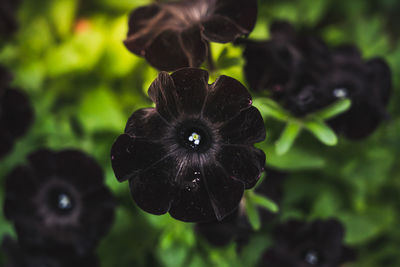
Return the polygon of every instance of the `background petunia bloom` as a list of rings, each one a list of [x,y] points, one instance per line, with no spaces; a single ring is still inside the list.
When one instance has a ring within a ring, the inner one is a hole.
[[[264,42],[247,42],[244,56],[246,60],[245,73],[251,89],[259,91],[266,90],[270,92],[272,97],[278,101],[295,115],[301,117],[323,108],[342,98],[349,98],[352,102],[351,108],[346,112],[328,122],[335,131],[351,139],[360,139],[369,136],[377,127],[381,121],[387,117],[386,107],[390,98],[392,86],[390,68],[382,58],[374,58],[367,61],[363,60],[358,49],[352,45],[344,45],[334,48],[330,48],[320,39],[306,33],[297,33],[291,25],[285,22],[277,22],[271,25],[271,39]]]
[[[291,267],[295,266],[298,267],[318,266],[331,267],[337,267],[344,263],[355,259],[355,252],[347,246],[343,245],[344,233],[344,229],[340,222],[333,219],[324,221],[318,220],[309,223],[294,220],[278,226],[274,232],[274,245],[264,255],[258,266]]]
[[[128,36],[124,43],[130,51],[140,56],[144,56],[150,64],[160,70],[171,71],[184,67],[199,67],[206,57],[208,52],[208,42],[228,43],[240,36],[249,34],[255,25],[257,14],[257,0],[184,0],[179,2],[159,3],[141,7],[133,11],[130,16]]]
[[[34,114],[33,109],[29,100],[25,93],[19,90],[8,87],[11,80],[11,74],[4,68],[0,66],[0,159],[12,150],[16,139],[24,135],[30,127],[33,121]]]
[[[163,214],[168,212],[176,219],[189,222],[209,221],[215,219],[221,220],[237,208],[245,189],[253,188],[259,178],[265,164],[265,155],[261,150],[254,148],[253,144],[265,140],[265,130],[262,118],[258,110],[252,106],[251,97],[246,88],[235,79],[222,75],[212,84],[208,85],[208,73],[204,70],[192,68],[185,68],[170,74],[162,71],[147,92],[157,107],[142,109],[134,112],[128,121],[124,134],[118,137],[112,148],[111,154],[112,166],[118,181],[129,180],[132,196],[140,208],[152,214]]]
[[[1,247],[7,258],[5,267],[72,267],[99,267],[98,259],[92,254],[86,255],[83,257],[79,257],[75,255],[66,253],[67,252],[63,250],[53,251],[48,251],[35,248],[29,248],[22,246],[7,235],[3,240]]]
[[[29,156],[27,165],[22,165],[15,168],[7,177],[4,211],[6,218],[13,222],[21,244],[28,247],[56,252],[60,250],[78,255],[83,255],[91,251],[97,244],[101,237],[107,233],[113,221],[115,204],[112,195],[103,183],[103,176],[102,169],[92,158],[77,150],[66,150],[58,152],[47,150],[39,150]]]

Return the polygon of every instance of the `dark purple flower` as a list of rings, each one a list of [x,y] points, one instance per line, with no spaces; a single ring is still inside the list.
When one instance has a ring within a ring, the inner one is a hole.
[[[202,223],[197,223],[195,227],[196,232],[207,240],[211,244],[215,246],[225,246],[234,241],[240,245],[247,242],[250,235],[253,231],[247,217],[244,205],[240,205],[236,211],[221,221],[217,221]],[[279,203],[282,197],[283,191],[283,182],[286,177],[286,174],[266,167],[266,179],[254,190],[257,194],[265,196],[277,203]],[[276,215],[266,210],[266,209],[260,208],[259,213],[261,217],[262,224],[269,223],[274,217]]]
[[[336,131],[351,139],[360,139],[366,137],[372,133],[383,119],[387,117],[386,108],[391,92],[391,72],[385,61],[379,58],[364,61],[356,47],[349,45],[344,45],[330,50],[324,42],[317,38],[306,34],[296,33],[290,24],[283,22],[278,22],[271,25],[271,40],[263,42],[255,42],[247,41],[244,55],[246,59],[245,73],[251,88],[258,91],[265,90],[271,92],[271,96],[279,102],[296,116],[301,117],[324,108],[342,98],[346,97],[352,100],[352,107],[346,112],[328,122]]]
[[[316,69],[325,68],[326,57],[329,57],[329,48],[319,39],[311,35],[297,33],[291,24],[284,21],[275,21],[270,28],[270,34],[271,38],[267,41],[261,41],[241,40],[245,45],[244,56],[246,63],[244,68],[246,77],[251,89],[255,91],[270,91],[274,97],[278,97],[284,93],[287,87],[290,87],[305,69]]]
[[[99,266],[97,258],[91,254],[83,257],[79,257],[65,253],[65,251],[61,250],[55,252],[51,251],[40,250],[33,248],[27,248],[22,246],[10,238],[11,237],[6,236],[3,240],[2,245],[2,249],[5,253],[7,260],[5,267],[72,267],[95,267]]]
[[[236,80],[226,76],[221,76],[212,84],[208,85],[208,73],[202,69],[186,68],[177,71],[170,75],[162,71],[147,92],[157,107],[142,109],[134,112],[128,121],[124,134],[118,137],[112,148],[111,155],[113,169],[119,181],[129,180],[132,196],[141,209],[153,214],[163,214],[168,212],[176,219],[190,222],[207,221],[215,219],[221,220],[236,209],[245,190],[255,185],[263,169],[266,155],[252,145],[265,139],[265,130],[262,118],[258,110],[252,106],[251,97],[246,88]]]
[[[129,50],[137,55],[145,57],[150,64],[160,70],[171,71],[184,67],[199,67],[206,57],[208,52],[208,42],[228,43],[240,36],[249,34],[255,25],[257,14],[257,0],[183,0],[178,2],[161,3],[153,4],[135,9],[130,15],[128,36],[124,43]]]
[[[113,221],[115,203],[111,194],[103,183],[103,173],[101,168],[92,158],[77,150],[66,150],[58,152],[47,150],[40,150],[28,156],[28,164],[16,167],[8,176],[6,182],[6,190],[4,210],[5,216],[14,223],[18,236],[19,241],[26,246],[58,251],[59,250],[70,251],[79,255],[83,255],[94,248],[101,237],[107,233]]]
[[[340,222],[333,219],[324,221],[317,220],[310,223],[295,221],[290,221],[277,227],[274,232],[275,245],[264,254],[259,266],[290,267],[309,267],[313,266],[328,267],[337,267],[346,262],[354,260],[355,256],[355,252],[351,249],[343,245],[344,233],[344,229]]]
[[[386,108],[389,102],[392,89],[391,74],[390,68],[384,60],[380,58],[374,58],[367,61],[363,61],[357,48],[350,46],[344,46],[338,48],[332,52],[332,56],[333,66],[332,70],[323,77],[320,82],[322,90],[329,92],[336,98],[347,97],[352,100],[352,106],[348,111],[334,118],[328,122],[336,131],[351,139],[359,139],[364,138],[371,134],[388,115]]]
[[[4,157],[13,147],[15,140],[25,134],[30,127],[32,123],[34,115],[33,114],[33,109],[26,94],[19,90],[10,88],[9,86],[12,76],[7,70],[0,66],[0,158]]]
[[[246,215],[244,213],[244,208],[241,204],[235,211],[226,217],[221,221],[216,221],[204,223],[197,223],[195,227],[196,233],[204,238],[209,243],[214,246],[218,247],[222,247],[228,245],[233,241],[237,241],[242,238],[246,238],[252,232],[251,227],[246,219]]]
[[[4,36],[5,37],[6,37],[12,34],[17,29],[18,23],[17,25],[16,11],[20,1],[18,0],[1,0],[0,3],[0,38]]]

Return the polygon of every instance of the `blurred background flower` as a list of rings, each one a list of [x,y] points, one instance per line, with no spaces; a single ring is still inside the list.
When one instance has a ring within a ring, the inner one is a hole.
[[[311,35],[307,31],[297,33],[292,25],[284,21],[275,21],[271,26],[270,30],[271,38],[265,42],[246,40],[241,40],[245,45],[244,57],[246,61],[245,74],[251,88],[258,91],[263,90],[268,92],[287,109],[296,116],[301,117],[326,107],[341,98],[349,98],[352,102],[351,108],[342,114],[328,121],[335,131],[351,139],[361,139],[371,134],[388,115],[386,110],[392,90],[392,80],[390,68],[382,58],[374,58],[364,62],[358,48],[353,45],[342,45],[330,49],[325,42],[316,36]]]
[[[324,221],[318,220],[309,223],[297,221],[289,221],[282,225],[277,226],[273,233],[275,241],[275,245],[267,251],[265,253],[259,265],[260,266],[270,266],[283,267],[296,266],[300,267],[315,266],[323,266],[330,267],[339,266],[346,262],[352,261],[356,258],[355,253],[352,249],[342,245],[343,239],[345,234],[342,225],[337,221],[332,219]]]
[[[30,154],[28,158],[29,164],[18,166],[7,176],[5,190],[4,214],[8,220],[13,221],[18,237],[18,241],[25,246],[37,249],[42,248],[48,251],[62,251],[81,256],[86,254],[94,249],[102,236],[106,234],[112,225],[114,214],[114,200],[108,189],[104,186],[102,169],[94,160],[77,150],[66,150],[58,152],[43,149]]]
[[[6,255],[8,259],[5,267],[37,267],[41,266],[52,267],[66,267],[70,266],[83,267],[95,267],[99,266],[98,259],[94,255],[90,254],[83,257],[79,257],[75,255],[71,255],[61,250],[55,251],[48,251],[39,249],[31,248],[25,248],[13,240],[9,236],[3,237],[2,245],[2,249]]]
[[[124,43],[129,50],[140,56],[144,56],[150,64],[160,70],[171,71],[184,67],[199,67],[207,56],[211,56],[209,42],[225,43],[230,42],[243,35],[248,35],[254,28],[257,16],[257,0],[183,0],[167,3],[158,3],[138,8],[130,14],[128,35]]]
[[[23,91],[9,87],[9,83],[11,82],[11,75],[7,70],[0,66],[0,127],[0,159],[12,150],[15,140],[19,138],[25,134],[31,126],[33,121],[34,116],[33,109],[27,95]]]

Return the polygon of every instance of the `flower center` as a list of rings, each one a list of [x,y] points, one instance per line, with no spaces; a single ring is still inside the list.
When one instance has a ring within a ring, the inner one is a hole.
[[[308,250],[310,251],[307,251],[304,257],[304,259],[308,264],[312,265],[316,265],[318,264],[320,260],[317,252],[313,250]]]
[[[337,98],[342,98],[347,97],[348,93],[348,90],[345,88],[335,88],[333,91],[333,95]]]
[[[197,134],[199,133],[193,132],[188,138],[189,143],[191,143],[192,148],[194,148],[200,145],[201,135]]]
[[[74,203],[73,199],[70,194],[68,194],[65,190],[59,189],[53,189],[49,194],[49,205],[53,211],[54,211],[61,214],[66,214],[71,212],[74,208]]]
[[[200,152],[204,152],[210,148],[211,144],[211,136],[208,129],[201,122],[195,121],[186,122],[181,124],[178,128],[178,133],[177,138],[179,144],[188,150],[193,151]]]
[[[59,209],[64,210],[70,209],[72,208],[72,204],[71,200],[68,195],[61,193],[58,197],[58,207]]]

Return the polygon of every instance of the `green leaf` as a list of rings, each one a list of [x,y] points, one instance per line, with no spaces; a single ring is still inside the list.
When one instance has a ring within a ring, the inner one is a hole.
[[[247,194],[247,197],[245,203],[245,208],[248,219],[251,225],[254,230],[259,230],[261,227],[261,220],[256,207],[255,203],[253,203],[251,198],[250,196],[249,198],[250,194]]]
[[[243,247],[243,248],[240,252],[241,265],[239,266],[258,266],[255,264],[257,264],[265,251],[271,244],[272,243],[270,235],[252,235],[247,245]]]
[[[285,170],[289,170],[296,171],[300,170],[317,169],[324,168],[325,164],[325,159],[318,154],[314,154],[296,147],[292,147],[289,153],[282,155],[278,155],[274,146],[261,146],[261,147],[267,156],[267,165],[278,169]]]
[[[285,121],[287,121],[291,116],[288,112],[281,107],[276,102],[271,99],[267,98],[256,98],[254,99],[253,100],[253,106],[254,106],[259,109],[259,110],[263,117],[272,117],[278,120]]]
[[[262,195],[257,194],[253,192],[248,196],[251,198],[251,202],[252,202],[256,205],[264,208],[271,212],[276,213],[279,211],[279,208],[276,203],[271,200],[268,198]]]
[[[77,1],[75,0],[60,0],[56,1],[52,1],[51,12],[51,17],[55,27],[57,31],[60,36],[65,37],[70,31],[75,18],[76,9],[77,5]]]
[[[102,130],[119,132],[123,129],[126,121],[126,118],[122,112],[118,101],[113,93],[106,87],[101,87],[95,90],[87,92],[82,99],[78,114],[80,122],[84,125],[86,130],[92,132],[100,131]]]
[[[324,120],[335,117],[336,116],[348,110],[351,106],[351,100],[347,99],[342,99],[321,110],[314,113],[313,116],[315,116],[323,120]]]
[[[240,65],[241,63],[241,58],[239,57],[235,57],[229,56],[227,47],[225,47],[220,54],[216,62],[216,65],[218,69],[226,69],[231,67]]]
[[[276,142],[275,144],[276,152],[278,155],[282,155],[286,153],[292,146],[294,142],[298,136],[302,128],[300,124],[296,122],[290,121],[289,121],[280,137]]]
[[[380,234],[387,229],[392,226],[395,221],[394,210],[390,207],[384,207],[380,206],[378,207],[370,207],[367,213],[359,214],[350,213],[346,213],[338,214],[338,218],[339,218],[346,228],[346,236],[345,238],[346,242],[352,245],[361,244],[365,243],[367,241],[377,237]]]
[[[323,143],[330,146],[336,145],[338,140],[336,135],[331,128],[327,125],[321,120],[313,119],[315,120],[306,121],[304,125],[309,131]]]

